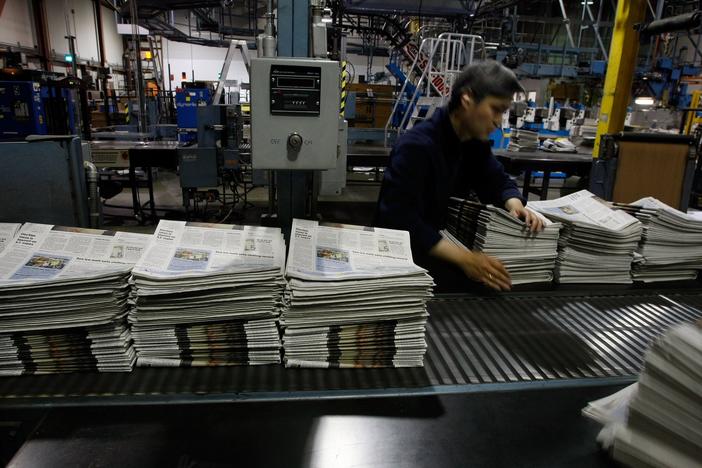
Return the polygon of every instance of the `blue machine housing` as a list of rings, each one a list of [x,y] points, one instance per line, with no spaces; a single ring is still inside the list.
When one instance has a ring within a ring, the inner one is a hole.
[[[197,118],[197,110],[199,106],[210,105],[212,98],[212,93],[210,88],[183,88],[176,91],[175,102],[176,100],[176,108],[177,124],[179,131],[179,141],[183,143],[194,141],[197,139],[197,129],[198,125]]]
[[[39,82],[1,81],[0,86],[0,139],[16,139],[32,134],[47,135],[47,127],[46,116],[42,105],[41,88]]]
[[[66,134],[76,134],[76,105],[72,90],[46,84],[35,81],[0,81],[0,140],[13,140],[22,139],[29,135]]]

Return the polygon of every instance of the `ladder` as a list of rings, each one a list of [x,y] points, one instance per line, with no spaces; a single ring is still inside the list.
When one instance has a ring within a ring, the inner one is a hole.
[[[212,101],[213,104],[219,104],[225,87],[239,84],[235,82],[227,79],[230,67],[235,55],[237,49],[240,49],[244,64],[250,80],[250,56],[247,42],[244,40],[231,40],[220,75],[216,91]]]
[[[385,126],[385,144],[387,148],[391,133],[395,132],[398,136],[419,121],[429,117],[437,107],[444,105],[450,94],[454,80],[464,67],[472,63],[477,53],[481,58],[485,57],[485,44],[481,36],[455,33],[441,33],[439,37],[424,39],[418,48],[414,42],[409,42],[402,47],[402,53],[407,61],[411,60],[408,77],[404,82],[393,107],[391,114]],[[393,126],[393,117],[401,106],[406,106],[406,110],[398,125]],[[412,86],[416,88],[409,99],[405,96],[407,88]],[[413,74],[417,78],[413,84],[409,76]]]

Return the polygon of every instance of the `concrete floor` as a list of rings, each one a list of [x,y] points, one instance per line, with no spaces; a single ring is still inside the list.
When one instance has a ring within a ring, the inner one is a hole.
[[[378,180],[382,180],[382,172],[377,173],[370,171],[348,172],[347,185],[340,196],[320,196],[318,202],[318,211],[324,221],[364,225],[372,224],[380,187]],[[187,219],[182,203],[182,194],[178,176],[175,172],[161,169],[155,173],[154,184],[154,197],[159,219]],[[126,183],[122,192],[107,201],[103,209],[103,225],[112,229],[149,233],[153,232],[154,224],[148,221],[142,226],[133,215],[131,191]],[[255,187],[247,195],[247,204],[239,203],[224,222],[255,225],[260,224],[261,215],[268,211],[268,187]],[[221,202],[208,203],[207,217],[195,216],[196,221],[220,222],[230,210],[221,211]],[[548,199],[561,197],[563,193],[573,191],[565,187],[573,187],[577,181],[552,180]],[[142,204],[148,200],[148,189],[140,188],[139,194]],[[535,200],[539,198],[532,193],[528,199]],[[541,180],[537,179],[533,184],[537,187]],[[522,179],[518,177],[517,182],[521,187]]]

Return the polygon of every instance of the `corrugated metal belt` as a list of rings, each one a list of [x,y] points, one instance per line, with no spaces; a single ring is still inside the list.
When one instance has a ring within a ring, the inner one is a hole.
[[[181,403],[244,400],[287,399],[445,393],[503,390],[554,385],[569,386],[633,381],[641,369],[645,351],[651,342],[671,325],[702,319],[702,290],[686,292],[584,295],[527,294],[489,297],[457,296],[435,298],[429,305],[430,317],[427,332],[428,349],[424,368],[394,369],[286,369],[280,366],[260,366],[196,368],[137,368],[131,374],[75,374],[0,378],[0,406],[48,405]]]

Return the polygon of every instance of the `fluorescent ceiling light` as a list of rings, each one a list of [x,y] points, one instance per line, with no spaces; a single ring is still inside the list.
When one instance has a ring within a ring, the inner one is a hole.
[[[651,97],[637,97],[634,101],[636,105],[645,106],[650,106],[654,104],[654,99]]]

